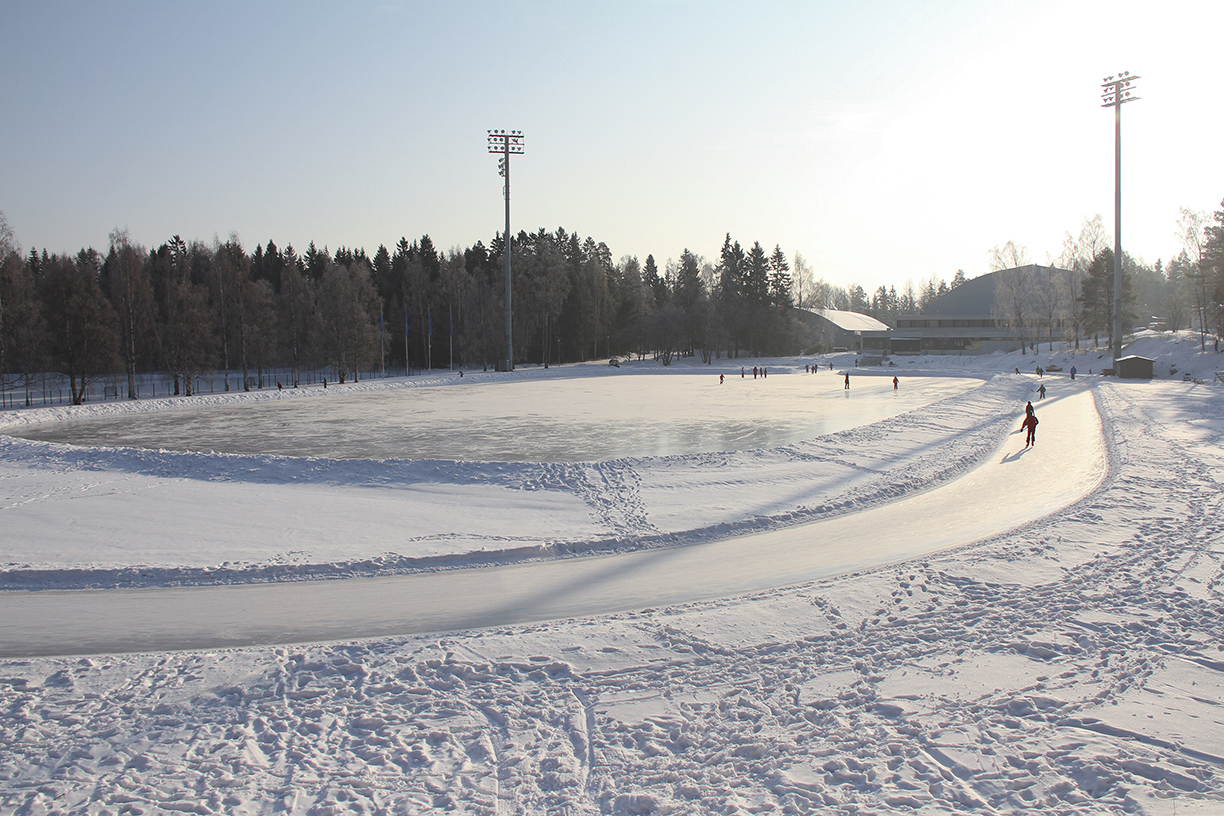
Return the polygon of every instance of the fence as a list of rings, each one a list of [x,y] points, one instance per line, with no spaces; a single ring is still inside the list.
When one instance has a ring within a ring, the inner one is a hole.
[[[58,373],[47,372],[27,378],[7,374],[0,376],[0,409],[11,409],[70,404],[72,399],[67,377]],[[86,384],[83,402],[88,403],[128,398],[127,375],[118,374],[93,379]],[[228,376],[222,370],[202,374],[192,380],[192,395],[200,395],[242,390],[243,373],[231,371]],[[136,375],[137,399],[175,396],[174,376],[165,372],[149,372]],[[276,389],[278,382],[285,388],[293,386],[292,368],[265,369],[262,376],[247,376],[249,390]],[[326,378],[331,385],[337,382],[330,369],[299,370],[299,386],[317,386]],[[411,376],[421,369],[387,369],[359,373],[359,381]],[[185,395],[185,386],[180,379],[178,396]]]

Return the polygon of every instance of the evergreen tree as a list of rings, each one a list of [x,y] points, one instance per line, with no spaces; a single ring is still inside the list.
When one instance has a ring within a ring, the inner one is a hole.
[[[1083,329],[1094,336],[1094,345],[1099,346],[1101,333],[1109,337],[1112,349],[1114,291],[1113,250],[1107,247],[1098,251],[1089,267],[1078,303]],[[1123,252],[1122,275],[1122,302],[1124,327],[1135,320],[1133,295],[1131,285],[1134,263],[1127,254]]]
[[[27,407],[31,404],[31,387],[37,374],[43,370],[48,339],[45,323],[39,301],[34,270],[32,266],[23,262],[20,250],[2,212],[0,212],[0,379],[0,384],[6,390],[13,387],[23,388]],[[37,264],[37,256],[32,250],[31,255]]]
[[[660,307],[666,304],[669,293],[667,282],[659,275],[656,261],[651,253],[646,259],[643,269],[643,278],[653,297],[652,307]]]
[[[769,302],[783,311],[790,309],[794,304],[793,295],[793,284],[790,272],[790,266],[779,245],[776,245],[773,253],[770,257],[769,292]]]

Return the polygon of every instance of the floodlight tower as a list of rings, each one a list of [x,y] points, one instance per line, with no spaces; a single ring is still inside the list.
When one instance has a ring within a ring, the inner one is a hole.
[[[1121,105],[1139,99],[1132,95],[1131,85],[1141,77],[1124,72],[1104,78],[1102,85],[1102,107],[1115,107],[1115,228],[1112,339],[1112,355],[1116,373],[1118,360],[1121,356],[1122,338],[1122,310],[1123,306],[1122,287],[1121,206]]]
[[[501,370],[512,371],[514,367],[513,341],[512,336],[511,277],[510,191],[510,155],[524,153],[523,135],[521,131],[509,130],[487,130],[488,153],[499,153],[503,156],[499,161],[499,173],[505,180],[504,190],[505,204],[504,258],[505,278],[505,310],[507,355]]]

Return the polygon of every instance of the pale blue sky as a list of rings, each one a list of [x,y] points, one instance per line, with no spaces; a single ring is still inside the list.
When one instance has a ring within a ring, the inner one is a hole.
[[[740,242],[801,252],[826,281],[867,287],[987,271],[990,248],[1014,239],[1039,263],[1059,253],[1063,236],[1099,212],[1113,230],[1113,114],[1100,106],[1100,81],[1123,69],[1139,75],[1139,101],[1123,107],[1124,247],[1149,261],[1173,256],[1179,206],[1214,212],[1224,198],[1223,113],[1215,97],[1224,4],[1209,2],[706,2],[679,0],[644,2],[75,2],[0,0],[0,157],[0,206],[22,246],[64,251],[105,246],[111,228],[127,227],[133,239],[152,247],[175,235],[208,241],[236,232],[248,247],[267,242],[375,248],[428,233],[442,249],[488,240],[503,227],[501,183],[484,137],[489,127],[524,130],[527,153],[512,160],[512,229],[562,228],[606,242],[615,256],[654,254],[661,265],[688,248],[713,260],[727,231]]]

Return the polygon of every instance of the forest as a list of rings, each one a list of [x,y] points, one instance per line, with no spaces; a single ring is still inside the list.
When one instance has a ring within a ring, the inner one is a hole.
[[[363,248],[278,247],[272,240],[248,250],[236,235],[207,244],[174,236],[153,249],[134,243],[125,230],[113,230],[104,253],[88,247],[70,255],[22,248],[0,212],[0,389],[31,405],[50,374],[66,385],[72,403],[81,403],[98,383],[110,383],[111,396],[141,397],[142,376],[157,373],[175,395],[192,395],[204,380],[223,390],[299,385],[326,377],[339,384],[373,375],[434,369],[493,370],[506,356],[504,236],[441,252],[428,236],[379,246],[371,257]],[[835,309],[865,313],[893,326],[898,315],[920,313],[932,300],[967,280],[959,269],[949,282],[933,277],[897,288],[836,287],[818,278],[800,253],[789,259],[780,247],[745,246],[728,234],[716,260],[685,251],[660,268],[653,255],[615,259],[605,243],[562,229],[541,230],[517,234],[511,244],[514,364],[552,365],[612,357],[652,357],[666,364],[678,355],[702,357],[777,356],[826,351],[797,310]],[[1160,315],[1168,327],[1220,331],[1224,298],[1224,208],[1211,218],[1185,209],[1178,227],[1184,249],[1173,261],[1148,266],[1124,256],[1124,294],[1136,314]],[[1101,272],[1113,256],[1099,216],[1085,221],[1078,237],[1066,236],[1062,253],[1049,264],[1067,271],[1068,285],[1052,309],[1073,317],[1091,334],[1113,289]],[[993,270],[1028,264],[1027,251],[1010,242],[992,252]]]

